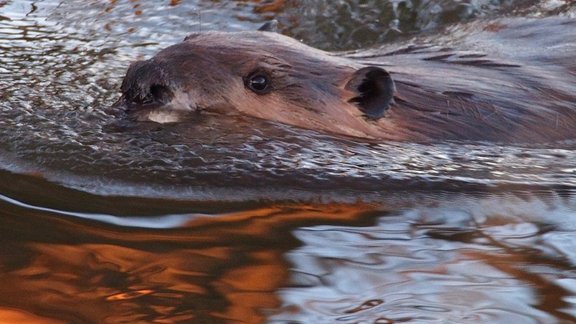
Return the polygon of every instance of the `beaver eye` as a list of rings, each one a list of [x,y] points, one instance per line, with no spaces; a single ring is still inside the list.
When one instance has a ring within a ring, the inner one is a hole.
[[[269,77],[265,75],[260,73],[257,73],[252,75],[248,77],[245,83],[248,88],[258,94],[265,94],[269,92],[271,90]]]

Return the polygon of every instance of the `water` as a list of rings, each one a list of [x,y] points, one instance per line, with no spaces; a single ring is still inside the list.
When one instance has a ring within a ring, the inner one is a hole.
[[[183,125],[123,125],[102,110],[116,100],[122,76],[131,61],[148,56],[200,29],[249,30],[276,16],[283,32],[318,47],[335,50],[361,48],[434,32],[453,22],[507,15],[574,15],[574,5],[567,1],[287,1],[279,7],[267,2],[166,1],[161,4],[135,1],[0,1],[0,323],[217,323],[224,322],[319,323],[471,323],[486,322],[559,323],[576,321],[575,225],[576,151],[574,141],[542,145],[501,145],[471,142],[425,144],[361,142],[249,119],[227,120],[210,118]]]

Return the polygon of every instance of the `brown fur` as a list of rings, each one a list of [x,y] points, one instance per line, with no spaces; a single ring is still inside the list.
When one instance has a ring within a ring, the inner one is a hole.
[[[455,29],[449,36],[419,41],[393,49],[381,48],[350,53],[329,53],[312,48],[288,37],[264,31],[230,33],[222,32],[205,32],[189,35],[184,42],[164,49],[150,60],[136,63],[131,66],[122,86],[123,95],[115,107],[121,107],[140,120],[152,119],[151,111],[185,112],[194,111],[211,111],[221,114],[239,113],[296,126],[352,136],[385,140],[418,141],[451,139],[529,142],[541,142],[575,138],[576,120],[576,21],[561,18],[531,19],[514,18],[492,22],[479,22]],[[366,79],[354,73],[365,66],[378,67],[389,72],[395,82],[394,101],[381,96],[375,99],[385,113],[382,118],[367,118],[356,102],[371,99],[371,91],[361,94],[354,89]],[[253,93],[245,84],[246,77],[256,71],[261,71],[271,78],[271,92],[264,94]],[[441,45],[447,42],[458,46],[459,52]]]

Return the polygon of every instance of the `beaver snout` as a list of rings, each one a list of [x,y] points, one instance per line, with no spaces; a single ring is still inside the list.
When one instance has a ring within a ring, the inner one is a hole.
[[[147,107],[159,107],[165,105],[170,102],[173,97],[174,96],[172,92],[167,86],[155,84],[152,84],[148,89],[144,91],[138,96],[127,97],[127,100],[129,100],[129,103],[133,105]]]
[[[134,62],[129,68],[121,87],[123,98],[129,110],[146,109],[162,107],[170,102],[174,97],[174,93],[171,88],[167,74],[160,65],[152,60]]]
[[[187,105],[183,105],[181,101],[187,100],[178,100],[178,92],[175,87],[164,67],[153,59],[135,62],[131,65],[128,70],[121,86],[122,96],[108,111],[115,115],[124,115],[134,120],[141,121],[152,121],[162,123],[177,122],[181,120],[183,110],[191,111],[196,110]]]

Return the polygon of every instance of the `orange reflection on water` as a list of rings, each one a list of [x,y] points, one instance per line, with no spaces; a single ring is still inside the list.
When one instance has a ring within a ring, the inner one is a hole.
[[[181,321],[206,322],[238,320],[254,323],[266,322],[266,312],[281,306],[276,292],[287,283],[289,266],[283,254],[299,245],[290,232],[302,226],[318,224],[356,222],[374,207],[360,204],[334,205],[278,205],[219,215],[200,215],[188,222],[183,228],[167,229],[128,228],[34,213],[29,215],[27,222],[34,222],[36,226],[23,226],[10,248],[19,250],[18,260],[10,260],[0,256],[1,273],[0,304],[14,309],[10,316],[26,316],[27,312],[67,322],[98,322],[102,323],[133,322],[150,322],[169,323]]]
[[[0,308],[0,324],[26,323],[27,324],[60,324],[65,322],[50,318],[43,317],[19,310],[5,309]]]

